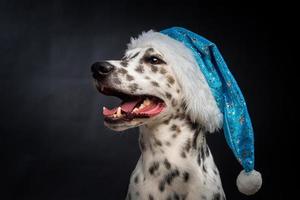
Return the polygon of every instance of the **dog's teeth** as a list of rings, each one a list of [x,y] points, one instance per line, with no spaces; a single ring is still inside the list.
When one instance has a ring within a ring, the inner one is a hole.
[[[132,112],[134,113],[138,111],[138,108],[134,108]]]
[[[107,109],[104,105],[103,107],[103,111]]]
[[[143,102],[144,105],[146,106],[150,105],[151,102],[147,97]]]
[[[138,109],[141,109],[145,107],[145,105],[143,104],[141,104]]]
[[[116,118],[118,116],[115,114],[113,114],[113,118]]]
[[[121,111],[121,107],[118,107],[117,110],[117,114],[116,112],[117,117],[121,117],[122,116]]]

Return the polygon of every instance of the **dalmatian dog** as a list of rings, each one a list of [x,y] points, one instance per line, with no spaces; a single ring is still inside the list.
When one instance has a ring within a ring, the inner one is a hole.
[[[225,198],[218,170],[215,164],[205,138],[205,133],[217,131],[221,126],[216,118],[222,116],[203,76],[195,61],[191,51],[181,43],[158,32],[150,31],[142,33],[138,38],[132,38],[125,53],[124,57],[120,60],[108,60],[94,63],[91,68],[96,87],[100,93],[110,96],[115,96],[121,99],[122,103],[113,108],[103,107],[104,125],[115,131],[120,131],[138,126],[140,131],[139,140],[141,155],[131,176],[126,200],[132,200],[136,199],[143,200],[220,200]]]

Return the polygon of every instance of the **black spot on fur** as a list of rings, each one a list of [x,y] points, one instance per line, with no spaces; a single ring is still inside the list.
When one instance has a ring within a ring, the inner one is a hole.
[[[202,159],[200,153],[198,153],[197,158],[197,162],[200,167],[201,165]]]
[[[171,143],[167,141],[165,144],[168,146],[171,146]]]
[[[126,78],[129,82],[130,81],[134,80],[134,77],[128,74],[127,73]]]
[[[174,124],[170,127],[171,132],[172,131],[176,131],[175,132],[172,136],[174,138],[178,137],[177,136],[181,131],[180,127]]]
[[[189,173],[188,172],[184,172],[183,174],[183,178],[184,182],[187,182],[189,179]]]
[[[128,66],[128,61],[127,60],[123,60],[120,62],[121,66],[126,67]]]
[[[139,182],[139,178],[137,174],[134,179],[134,182],[137,184]]]
[[[175,91],[178,93],[180,93],[180,90],[178,89]]]
[[[145,79],[150,80],[150,77],[149,76],[145,76]]]
[[[191,147],[191,139],[189,138],[186,143],[184,147],[184,148],[188,153],[190,151]]]
[[[218,171],[215,169],[213,169],[214,174],[217,175],[218,175]]]
[[[166,97],[169,99],[173,98],[172,97],[172,95],[168,92],[166,92]]]
[[[162,145],[161,141],[154,137],[155,145],[162,146]]]
[[[159,185],[159,189],[162,193],[164,191],[165,187],[165,182],[163,179],[162,181],[160,181]]]
[[[205,164],[202,165],[203,172],[207,173],[207,169]]]
[[[185,101],[182,101],[181,103],[181,107],[184,109],[186,109],[187,106]],[[190,122],[190,119],[187,121]]]
[[[175,131],[177,129],[177,125],[173,124],[170,128],[171,131]]]
[[[118,77],[118,72],[116,71],[115,70],[112,74],[113,77]]]
[[[117,70],[119,71],[116,71],[124,75],[125,74],[129,72],[125,69],[123,68],[121,68]]]
[[[180,200],[180,197],[179,196],[175,191],[173,196],[174,198],[174,200]]]
[[[170,186],[171,184],[175,177],[176,179],[177,175],[178,177],[180,173],[179,172],[177,169],[173,170],[165,176],[165,180]]]
[[[221,196],[220,193],[215,193],[213,196],[213,200],[221,200]]]
[[[149,200],[154,200],[154,198],[150,193],[149,196]]]
[[[143,65],[139,65],[135,68],[135,72],[136,71],[140,73],[144,73],[145,69],[144,71],[144,66]]]
[[[138,52],[134,54],[130,59],[132,59],[138,56],[140,52]]]
[[[194,149],[197,149],[197,140],[199,133],[199,131],[196,131],[193,136],[193,144],[192,145]]]
[[[148,48],[145,52],[145,54],[148,54],[154,52],[154,49],[152,48]]]
[[[208,146],[206,144],[205,151],[206,157],[210,157],[208,156],[210,155]]]
[[[182,200],[185,200],[186,199],[188,194],[182,194],[181,196]]]
[[[165,185],[167,182],[170,186],[172,182],[174,178],[175,178],[180,175],[179,171],[176,169],[174,170],[173,170],[164,176],[163,180],[160,181],[159,185],[159,189],[162,193],[163,192],[165,188]]]
[[[166,72],[166,68],[165,70],[163,67],[161,67],[159,72],[162,74],[166,74],[167,70]]]
[[[151,84],[156,87],[159,87],[159,83],[155,81],[151,81]]]
[[[207,200],[207,197],[205,195],[201,195],[201,199],[203,200]]]
[[[197,130],[199,127],[200,126],[196,123],[190,121],[190,120],[189,118],[190,123],[189,121],[190,129],[193,130]]]
[[[121,82],[119,78],[115,77],[114,76],[113,81],[114,83],[119,85],[120,83],[121,85]]]
[[[138,85],[135,83],[132,84],[127,87],[129,87],[131,92],[133,93],[138,89]]]
[[[180,120],[183,120],[185,117],[186,116],[182,113],[180,113],[179,116]]]
[[[167,76],[167,80],[170,84],[174,84],[175,82],[175,78],[174,80],[173,76],[169,75]]]
[[[158,71],[158,67],[154,65],[150,65],[151,71],[155,73]]]
[[[166,119],[168,120],[164,120],[163,123],[165,124],[169,124],[170,119]]]
[[[174,131],[176,131],[178,133],[182,132],[181,131],[180,127],[174,124],[171,126],[171,130]]]
[[[200,147],[201,156],[204,161],[205,158],[205,154],[204,153],[203,146]]]
[[[186,158],[186,154],[183,150],[181,153],[181,157],[184,158]]]
[[[166,159],[164,161],[164,167],[165,165],[166,169],[170,169],[171,167],[171,166],[170,162]]]
[[[157,162],[153,162],[153,163],[149,168],[149,172],[152,176],[157,169],[158,171],[159,165],[159,163]]]
[[[169,118],[163,121],[164,124],[169,124],[170,120],[174,117],[173,116],[172,114]]]

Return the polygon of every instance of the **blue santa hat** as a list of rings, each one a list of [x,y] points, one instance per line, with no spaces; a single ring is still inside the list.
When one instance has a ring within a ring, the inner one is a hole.
[[[215,44],[197,34],[183,28],[177,27],[173,27],[160,32],[182,43],[192,51],[193,55],[210,88],[218,106],[223,115],[223,129],[226,140],[234,155],[244,168],[239,175],[237,179],[237,186],[240,192],[249,195],[256,193],[260,188],[262,184],[261,174],[257,171],[254,170],[254,142],[253,129],[245,101],[241,91],[236,81],[227,66],[218,49]]]

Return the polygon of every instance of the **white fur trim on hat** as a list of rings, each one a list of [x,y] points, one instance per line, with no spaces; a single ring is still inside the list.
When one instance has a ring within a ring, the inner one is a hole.
[[[240,192],[246,195],[252,195],[254,194],[261,188],[262,184],[262,178],[260,172],[253,170],[250,172],[245,172],[245,170],[242,170],[238,176],[236,182],[238,189]]]

